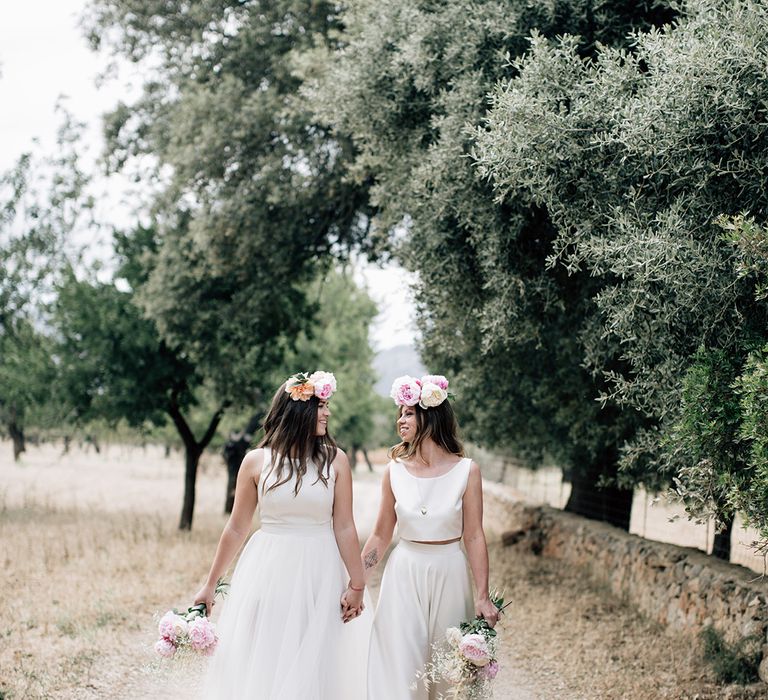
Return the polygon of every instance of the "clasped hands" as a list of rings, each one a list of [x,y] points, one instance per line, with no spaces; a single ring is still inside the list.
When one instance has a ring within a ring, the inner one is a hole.
[[[356,590],[348,586],[341,598],[341,609],[343,622],[346,623],[360,615],[365,607],[363,601],[363,590]]]

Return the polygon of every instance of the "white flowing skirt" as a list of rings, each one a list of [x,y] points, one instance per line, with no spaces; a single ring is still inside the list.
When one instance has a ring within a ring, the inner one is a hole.
[[[348,580],[331,527],[324,526],[276,525],[264,526],[252,536],[242,553],[232,577],[230,590],[218,625],[219,643],[206,676],[204,697],[208,700],[365,700],[366,664],[371,617],[367,612],[345,625],[341,618],[340,599]]]
[[[432,684],[429,688],[419,679],[431,657],[434,644],[445,642],[447,629],[473,617],[473,596],[466,558],[458,542],[441,545],[422,544],[401,540],[389,557],[382,579],[380,595],[374,619],[369,655],[368,700],[433,700],[448,690],[441,684]]]

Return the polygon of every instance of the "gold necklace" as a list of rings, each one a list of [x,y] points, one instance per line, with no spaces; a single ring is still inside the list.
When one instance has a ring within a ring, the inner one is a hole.
[[[428,511],[427,510],[426,504],[421,491],[420,483],[421,479],[418,477],[414,477],[416,480],[416,484],[419,497],[419,500],[421,504],[420,511],[422,516],[426,516]]]

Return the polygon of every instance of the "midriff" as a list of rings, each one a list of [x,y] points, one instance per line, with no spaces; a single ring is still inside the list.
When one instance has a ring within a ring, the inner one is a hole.
[[[428,541],[410,540],[418,544],[437,545],[441,545],[448,544],[460,541],[461,537],[452,539],[440,541]]]

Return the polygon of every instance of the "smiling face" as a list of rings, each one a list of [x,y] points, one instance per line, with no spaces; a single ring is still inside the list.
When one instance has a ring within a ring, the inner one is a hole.
[[[317,436],[324,436],[327,432],[327,425],[331,412],[327,401],[320,400],[318,404],[317,413],[317,418],[315,434]]]
[[[416,437],[417,431],[417,421],[416,410],[414,407],[402,406],[400,416],[397,422],[397,429],[402,441],[406,443],[412,443]]]
[[[402,442],[392,448],[389,453],[392,459],[407,459],[420,452],[423,441],[431,440],[448,452],[460,456],[464,456],[463,446],[458,436],[458,425],[449,401],[443,401],[440,405],[424,409],[417,405],[412,407],[404,406],[399,406],[399,416],[396,422],[396,428]]]

